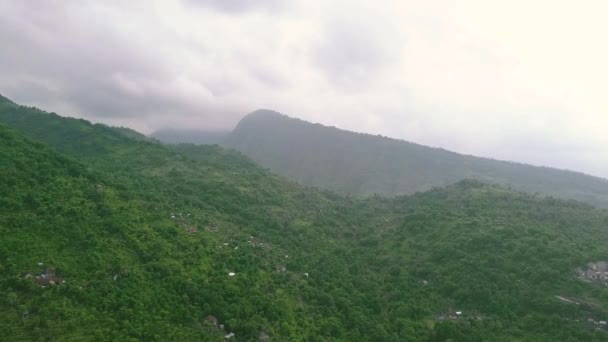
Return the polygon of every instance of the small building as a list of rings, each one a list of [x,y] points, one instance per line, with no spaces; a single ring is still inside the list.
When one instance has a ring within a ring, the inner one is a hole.
[[[65,282],[64,278],[56,275],[55,272],[55,268],[51,267],[48,267],[45,272],[35,277],[34,281],[37,284],[44,287],[50,285],[56,285],[65,283]]]
[[[259,342],[269,342],[271,339],[269,334],[263,331],[261,332],[260,333],[258,339]]]

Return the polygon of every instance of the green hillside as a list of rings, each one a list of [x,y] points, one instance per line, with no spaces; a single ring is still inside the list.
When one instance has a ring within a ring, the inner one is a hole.
[[[246,116],[227,139],[225,145],[238,150],[272,171],[304,184],[330,189],[344,194],[367,195],[376,193],[391,196],[426,191],[438,186],[444,186],[466,179],[476,179],[484,182],[511,187],[516,190],[531,193],[537,192],[562,198],[580,200],[602,207],[608,207],[608,180],[573,172],[463,155],[448,151],[379,136],[355,133],[291,118],[272,111],[260,110]]]
[[[12,126],[0,125],[0,328],[3,340],[68,340],[219,341],[233,331],[237,341],[449,341],[605,341],[608,335],[596,322],[608,319],[608,289],[596,282],[577,279],[575,269],[588,263],[608,259],[608,212],[580,203],[550,199],[465,180],[451,186],[405,197],[355,199],[307,188],[269,173],[238,153],[215,146],[182,145],[172,149],[113,128],[10,104],[0,106],[0,120]]]
[[[52,128],[62,118],[24,107],[9,109],[22,120],[16,120],[31,135],[80,160],[85,164],[60,156],[9,131],[1,145],[8,175],[1,175],[3,198],[14,206],[3,206],[2,264],[6,267],[3,278],[7,309],[0,325],[12,340],[35,338],[46,335],[77,340],[92,332],[100,339],[191,340],[218,337],[233,330],[246,340],[263,333],[272,336],[321,336],[324,319],[295,297],[298,288],[308,286],[301,271],[314,257],[302,262],[298,250],[313,243],[327,226],[319,212],[323,207],[337,220],[340,201],[329,201],[320,194],[302,189],[270,175],[246,161],[200,164],[176,154],[157,144],[128,139],[113,129],[79,120],[67,119],[59,131]],[[53,266],[68,284],[41,290],[31,279],[20,279],[20,273],[43,274],[46,266],[38,266],[38,262]],[[204,322],[206,315],[214,315],[226,330],[210,329]],[[53,309],[54,302],[41,301],[41,296],[50,296],[69,311],[57,315]],[[341,227],[332,227],[332,234],[337,234]],[[68,173],[73,167],[83,174]],[[297,222],[286,227],[286,220]],[[289,272],[276,271],[284,266]],[[23,203],[35,203],[31,209]],[[28,320],[20,320],[26,311]],[[53,158],[62,162],[47,161]]]
[[[231,133],[228,131],[215,131],[193,130],[161,129],[163,130],[158,130],[151,134],[152,137],[164,143],[171,144],[189,143],[196,144],[218,144],[224,141],[224,139]]]

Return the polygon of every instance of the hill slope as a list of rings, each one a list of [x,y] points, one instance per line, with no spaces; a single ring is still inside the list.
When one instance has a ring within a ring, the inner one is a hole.
[[[219,144],[231,133],[228,131],[213,131],[191,130],[184,130],[164,129],[162,130],[158,130],[151,134],[151,137],[159,140],[164,143],[171,144],[189,143],[196,144]]]
[[[451,184],[464,179],[477,179],[485,182],[509,186],[517,190],[532,193],[537,192],[558,197],[583,201],[602,207],[608,207],[608,180],[573,172],[468,156],[398,140],[365,134],[359,134],[291,118],[272,111],[261,110],[245,116],[225,142],[226,146],[235,148],[272,171],[304,184],[326,188],[349,194],[381,194],[390,195],[409,194]]]
[[[219,340],[230,331],[236,332],[239,339],[251,340],[263,335],[293,339],[330,338],[333,333],[329,327],[337,320],[341,322],[339,311],[330,305],[325,313],[318,312],[319,296],[329,296],[329,285],[313,285],[303,274],[322,262],[322,253],[314,254],[312,246],[328,251],[322,239],[334,239],[348,224],[341,201],[327,199],[322,194],[304,189],[270,175],[246,160],[223,158],[220,151],[209,150],[208,163],[202,164],[185,158],[157,144],[132,140],[117,144],[115,132],[104,127],[67,119],[64,126],[77,130],[66,136],[80,136],[75,143],[90,147],[85,149],[68,147],[64,141],[56,145],[83,163],[65,157],[0,126],[0,199],[0,230],[3,236],[0,246],[0,287],[2,291],[0,327],[8,340],[34,340],[49,336],[58,340]],[[50,274],[47,267],[67,282],[57,286],[39,287],[33,277]],[[40,127],[55,123],[56,116],[33,111],[31,115],[39,115],[37,121],[27,121]],[[205,322],[208,315],[213,315],[226,329],[216,329]],[[47,131],[50,142],[67,131]],[[300,297],[300,290],[309,293],[305,302]]]
[[[127,136],[112,128],[48,114],[33,108],[0,106],[0,117],[13,123],[19,133],[0,124],[0,288],[0,329],[7,340],[222,340],[224,334],[235,331],[237,340],[290,340],[475,341],[607,340],[608,333],[587,324],[586,319],[598,321],[608,318],[608,291],[599,284],[578,280],[573,271],[591,261],[608,259],[608,213],[581,203],[544,199],[470,181],[408,197],[352,199],[303,187],[266,172],[241,155],[215,146],[179,146],[177,152],[155,143]],[[48,266],[66,283],[41,288],[32,277],[49,274]],[[206,319],[210,314],[226,327],[222,330],[214,327]],[[556,296],[576,301],[578,305],[560,300]],[[24,134],[49,145],[32,142]],[[463,315],[449,319],[457,311]]]

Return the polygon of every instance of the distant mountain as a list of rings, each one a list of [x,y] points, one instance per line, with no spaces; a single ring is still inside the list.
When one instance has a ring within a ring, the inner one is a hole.
[[[162,129],[156,131],[149,136],[155,138],[164,143],[171,144],[189,143],[196,144],[219,144],[231,133],[228,131],[215,131],[193,130],[165,129]]]
[[[373,135],[356,133],[299,120],[268,110],[258,110],[244,117],[223,143],[238,150],[272,171],[304,184],[335,190],[341,193],[361,195],[374,194],[394,195],[409,194],[455,183],[464,179],[475,179],[485,182],[509,186],[516,190],[584,201],[602,207],[608,207],[608,180],[574,172],[470,156],[399,140]]]

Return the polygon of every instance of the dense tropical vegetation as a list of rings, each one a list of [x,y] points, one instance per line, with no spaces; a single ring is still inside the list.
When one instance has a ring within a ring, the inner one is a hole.
[[[222,340],[232,332],[235,340],[386,341],[607,341],[608,332],[594,322],[608,319],[608,290],[599,283],[578,280],[573,271],[589,262],[608,259],[608,213],[583,203],[514,192],[502,187],[467,181],[410,196],[354,198],[302,186],[272,174],[236,152],[217,146],[182,145],[168,148],[135,132],[63,117],[0,100],[0,176],[0,330],[4,340],[112,340],[179,341]]]

